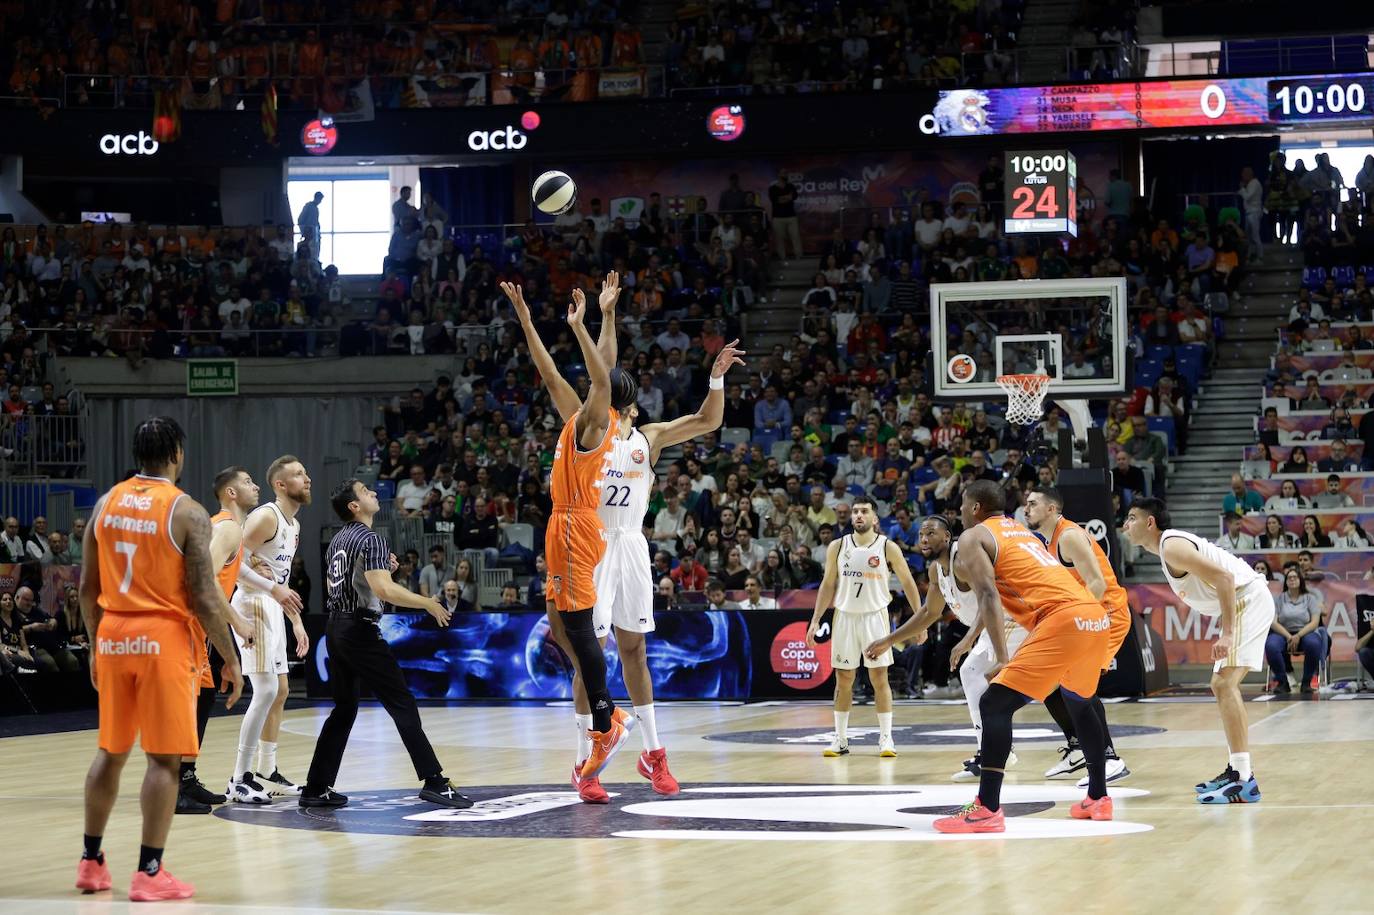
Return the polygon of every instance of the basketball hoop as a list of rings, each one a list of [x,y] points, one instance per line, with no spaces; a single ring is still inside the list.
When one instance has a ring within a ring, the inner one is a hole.
[[[998,376],[996,380],[998,385],[1008,395],[1008,407],[1005,414],[1008,422],[1020,425],[1030,425],[1038,422],[1043,413],[1043,403],[1051,378],[1045,374],[1012,374]]]

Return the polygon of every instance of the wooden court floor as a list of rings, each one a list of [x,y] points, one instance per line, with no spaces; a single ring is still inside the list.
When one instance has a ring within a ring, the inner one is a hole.
[[[963,703],[900,703],[895,713],[899,759],[879,760],[872,734],[859,733],[847,758],[828,760],[819,755],[832,723],[828,704],[661,704],[658,718],[671,763],[685,790],[677,799],[656,799],[634,770],[637,734],[604,780],[615,796],[607,808],[578,805],[566,782],[572,763],[570,708],[544,705],[424,708],[426,727],[451,776],[481,801],[471,812],[442,814],[414,799],[414,776],[389,720],[375,705],[360,714],[338,786],[355,800],[345,812],[308,816],[289,803],[176,820],[165,862],[199,889],[194,901],[162,904],[196,912],[826,912],[861,911],[1232,913],[1287,910],[1332,913],[1372,911],[1365,866],[1374,829],[1374,701],[1247,701],[1255,767],[1264,799],[1259,805],[1205,808],[1195,804],[1192,785],[1221,771],[1226,760],[1214,704],[1199,698],[1112,704],[1108,714],[1133,777],[1114,785],[1116,821],[1087,824],[1067,818],[1068,805],[1083,794],[1071,782],[1042,779],[1058,744],[1044,711],[1034,706],[1018,716],[1018,763],[1007,779],[1008,829],[1002,837],[936,837],[929,820],[972,798],[976,785],[949,781],[970,746]],[[92,731],[0,739],[0,912],[120,912],[137,852],[139,759],[132,758],[105,845],[115,877],[115,892],[83,897],[70,887],[80,846],[82,781],[95,743]],[[288,710],[278,753],[284,773],[302,781],[325,708]],[[210,787],[221,788],[234,755],[238,719],[212,719],[200,771]],[[851,732],[876,726],[871,706],[854,709]]]

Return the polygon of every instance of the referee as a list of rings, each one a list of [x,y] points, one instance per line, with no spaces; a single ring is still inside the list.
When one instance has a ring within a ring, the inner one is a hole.
[[[320,733],[299,806],[307,808],[338,808],[347,805],[347,797],[332,790],[358,709],[360,684],[365,683],[394,721],[423,786],[418,795],[423,799],[448,808],[468,808],[473,801],[458,792],[446,777],[421,724],[417,704],[387,643],[382,639],[378,625],[382,602],[424,610],[446,627],[452,614],[435,599],[419,597],[390,579],[398,563],[380,534],[372,530],[373,520],[380,507],[376,493],[356,479],[348,479],[331,493],[330,502],[345,526],[331,539],[326,577],[327,641],[330,657],[333,698],[335,704]]]

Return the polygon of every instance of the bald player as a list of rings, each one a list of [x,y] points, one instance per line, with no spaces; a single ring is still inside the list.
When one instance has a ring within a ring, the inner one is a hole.
[[[1131,616],[1126,589],[1118,582],[1107,555],[1082,527],[1063,516],[1063,496],[1056,487],[1040,486],[1027,495],[1024,511],[1028,527],[1045,541],[1049,550],[1109,611],[1111,619],[1107,650],[1102,667],[1107,670],[1131,629]],[[1067,744],[1061,751],[1061,760],[1044,774],[1047,779],[1075,772],[1086,765],[1071,718],[1061,692],[1055,690],[1045,701],[1045,705],[1065,735]],[[1131,771],[1118,756],[1113,745],[1101,697],[1093,697],[1091,704],[1103,731],[1106,757],[1106,781],[1110,783],[1129,777]],[[1084,777],[1078,781],[1078,787],[1088,787]]]
[[[1048,551],[1036,535],[1005,514],[1005,493],[997,483],[981,480],[968,485],[962,492],[961,513],[964,526],[954,564],[954,573],[974,591],[983,625],[993,642],[995,663],[987,674],[990,684],[979,705],[984,727],[979,794],[955,815],[934,821],[933,828],[942,833],[978,833],[1006,831],[1000,797],[1005,765],[1011,747],[1013,714],[1020,708],[1061,688],[1074,720],[1087,763],[1089,781],[1087,797],[1069,809],[1074,819],[1111,820],[1112,802],[1106,791],[1104,737],[1089,704],[1096,692],[1102,659],[1107,649],[1111,615]],[[1013,658],[1008,655],[1003,622],[1004,612],[1031,633]]]

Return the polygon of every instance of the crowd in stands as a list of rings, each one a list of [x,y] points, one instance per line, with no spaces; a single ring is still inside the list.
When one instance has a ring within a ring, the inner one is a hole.
[[[1023,0],[997,0],[976,4],[918,0],[912,3],[871,6],[849,2],[835,2],[768,10],[745,2],[721,2],[689,7],[667,28],[665,58],[670,86],[681,88],[721,86],[748,87],[765,93],[870,90],[1004,83],[1014,75],[1016,36],[1024,6]]]
[[[232,109],[247,99],[258,100],[272,84],[282,107],[341,109],[352,86],[368,79],[371,99],[381,108],[415,105],[411,80],[450,76],[489,77],[500,71],[513,71],[513,97],[526,102],[538,72],[559,83],[569,82],[576,73],[643,63],[642,37],[630,23],[636,9],[632,0],[599,0],[593,3],[539,0],[417,0],[404,4],[361,0],[122,0],[94,4],[59,1],[8,3],[0,11],[0,65],[8,76],[8,95],[71,105],[150,104],[153,90],[171,90],[183,107]]]
[[[6,518],[0,536],[0,563],[9,566],[5,573],[15,581],[12,589],[0,591],[0,676],[14,670],[70,673],[83,671],[88,662],[89,638],[80,609],[75,575],[49,574],[49,569],[58,570],[81,565],[84,519],[76,518],[71,531],[48,530],[47,519],[38,515],[25,531],[16,517]],[[45,588],[56,589],[56,595],[46,595]]]
[[[27,2],[0,6],[0,71],[8,75],[8,96],[42,105],[152,105],[154,91],[168,91],[187,109],[233,109],[250,99],[255,103],[273,86],[280,106],[342,110],[366,80],[370,103],[382,108],[429,104],[428,91],[450,92],[457,82],[488,83],[476,96],[466,88],[459,103],[583,100],[597,97],[596,76],[602,69],[643,74],[647,56],[634,0],[575,3],[564,0],[418,0],[405,4],[360,0],[117,0],[105,3]],[[726,86],[767,93],[994,85],[1018,81],[1016,40],[1025,0],[921,0],[870,7],[845,0],[797,7],[719,0],[681,5],[662,39],[663,80],[644,80],[616,91],[643,94],[671,89]],[[1075,24],[1064,76],[1101,79],[1130,75],[1135,3],[1092,4]]]
[[[1284,694],[1297,684],[1304,693],[1319,687],[1319,665],[1330,653],[1326,601],[1318,584],[1331,574],[1323,570],[1314,551],[1368,553],[1373,541],[1366,529],[1363,508],[1346,488],[1352,475],[1374,471],[1374,416],[1363,394],[1374,375],[1360,354],[1372,348],[1364,333],[1374,311],[1368,285],[1374,272],[1374,242],[1374,157],[1367,158],[1363,169],[1349,187],[1323,153],[1309,171],[1301,161],[1290,171],[1282,154],[1274,154],[1263,194],[1263,241],[1296,238],[1306,265],[1264,382],[1263,399],[1256,422],[1257,437],[1222,501],[1220,546],[1237,554],[1262,552],[1283,554],[1281,568],[1264,558],[1255,559],[1254,568],[1283,585],[1275,599],[1277,618],[1266,645],[1270,689]],[[1374,674],[1374,654],[1367,637],[1356,647],[1359,661]],[[1279,490],[1264,498],[1252,480],[1280,477]],[[1291,656],[1303,655],[1301,678],[1293,677]],[[1256,534],[1246,515],[1264,518]],[[1312,422],[1297,429],[1290,422],[1310,418]],[[1316,478],[1314,485],[1300,489],[1303,478]],[[1363,577],[1374,579],[1374,566]]]

